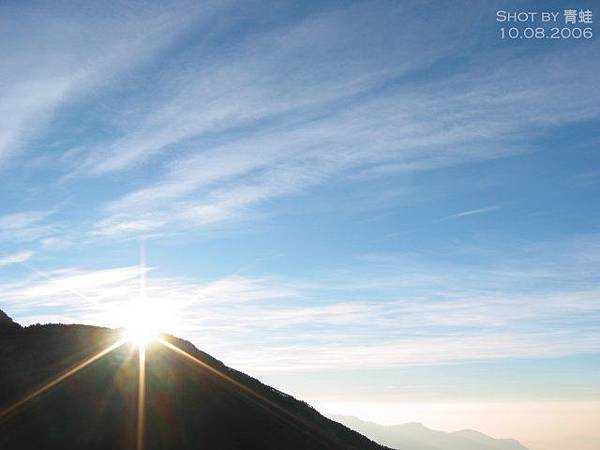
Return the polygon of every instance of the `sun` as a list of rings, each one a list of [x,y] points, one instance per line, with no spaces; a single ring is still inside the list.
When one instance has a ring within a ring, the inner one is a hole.
[[[161,323],[164,327],[164,321],[168,314],[155,302],[144,302],[136,301],[123,311],[125,319],[123,336],[126,340],[139,347],[144,348],[159,338],[162,330]]]
[[[139,323],[132,326],[125,327],[124,335],[125,339],[131,343],[143,349],[154,341],[160,336],[159,332],[151,328],[146,327],[144,324]]]
[[[179,330],[180,317],[180,311],[176,311],[172,301],[152,295],[155,290],[148,288],[146,282],[146,271],[144,251],[142,246],[140,255],[139,274],[139,291],[137,296],[111,307],[111,314],[124,330],[122,335],[123,339],[143,350],[151,343],[160,339],[162,333],[174,333]]]

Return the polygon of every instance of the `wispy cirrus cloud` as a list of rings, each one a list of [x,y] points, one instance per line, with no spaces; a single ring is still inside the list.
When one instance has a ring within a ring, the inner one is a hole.
[[[22,263],[30,259],[35,253],[31,251],[23,251],[17,253],[6,255],[0,255],[0,267],[15,264]]]
[[[151,54],[165,48],[198,13],[199,7],[190,2],[179,2],[178,7],[187,12],[182,14],[157,2],[147,2],[134,8],[125,8],[118,2],[106,2],[101,5],[88,5],[84,10],[69,2],[52,2],[41,1],[30,3],[26,14],[18,3],[4,3],[0,8],[0,38],[12,44],[3,46],[0,56],[3,62],[0,73],[3,82],[0,88],[0,113],[4,119],[0,127],[0,162],[4,162],[18,153],[27,150],[26,144],[45,131],[61,107],[72,104],[93,93],[94,88],[105,87],[118,76],[147,59]]]
[[[557,357],[594,351],[600,340],[600,331],[595,324],[600,316],[600,295],[594,270],[598,263],[577,241],[553,247],[532,247],[522,250],[529,258],[517,257],[511,271],[504,270],[495,263],[481,264],[479,268],[437,266],[431,263],[422,268],[417,261],[399,263],[397,259],[379,260],[375,277],[369,270],[374,264],[373,259],[364,267],[355,264],[349,273],[322,274],[309,280],[233,275],[202,282],[176,277],[157,276],[152,269],[144,269],[148,276],[147,299],[158,299],[169,314],[169,331],[196,342],[205,350],[245,370],[258,371],[345,369],[363,367],[389,367],[444,364],[472,360]],[[51,270],[42,277],[37,274],[21,281],[0,285],[0,296],[10,312],[26,323],[41,321],[54,319],[61,316],[63,321],[119,326],[123,307],[139,295],[141,268],[133,266],[93,270],[69,269]],[[533,291],[529,285],[545,284],[559,276],[559,285]],[[594,237],[587,237],[585,249],[595,242]],[[551,266],[539,262],[553,260]],[[411,272],[397,267],[413,267]]]
[[[238,22],[231,17],[207,37],[213,48],[202,41],[187,52],[197,60],[182,67],[176,62],[162,74],[160,84],[154,86],[155,97],[142,106],[149,111],[125,129],[122,137],[99,147],[84,164],[83,168],[96,175],[129,168],[144,162],[160,153],[176,151],[188,140],[244,128],[253,128],[258,123],[286,118],[291,121],[304,120],[343,99],[364,93],[393,76],[399,76],[433,63],[457,45],[457,41],[432,33],[430,38],[435,45],[425,45],[414,38],[418,26],[433,29],[437,25],[407,24],[399,31],[396,23],[406,14],[413,14],[412,5],[399,6],[385,16],[363,3],[332,10],[325,9],[293,22],[275,23],[251,33],[240,32]],[[378,33],[370,33],[366,39],[364,32],[374,20],[379,24]],[[386,45],[387,55],[366,51],[373,46]],[[405,45],[410,42],[421,49],[415,54]],[[220,51],[219,40],[229,42],[224,51]],[[389,39],[401,32],[405,39]],[[255,14],[263,14],[263,7],[257,6]],[[330,33],[331,29],[337,29],[335,36]]]
[[[202,344],[203,348],[246,370],[258,371],[337,369],[357,367],[394,367],[406,365],[441,364],[469,360],[517,357],[553,357],[592,351],[600,339],[600,334],[593,327],[582,333],[587,323],[582,321],[576,333],[568,324],[548,330],[534,324],[570,317],[570,321],[600,313],[597,301],[600,291],[568,292],[549,295],[479,294],[455,292],[448,296],[438,292],[437,300],[400,298],[385,302],[345,301],[309,306],[310,293],[274,280],[248,278],[235,276],[204,283],[196,283],[174,278],[150,278],[147,294],[149,298],[159,298],[176,319],[171,322],[178,328],[170,331]],[[138,266],[94,271],[54,271],[48,275],[53,278],[0,286],[0,293],[10,311],[26,323],[56,320],[118,326],[119,311],[139,294]],[[41,306],[46,312],[46,317],[38,311]],[[73,295],[75,289],[82,297]]]
[[[423,22],[419,4],[408,3],[382,10],[363,3],[337,8],[325,8],[280,21],[276,14],[249,32],[239,22],[269,12],[256,4],[232,15],[227,4],[197,6],[181,1],[175,9],[151,2],[133,12],[114,3],[105,8],[115,14],[86,15],[74,8],[60,15],[31,14],[6,55],[7,122],[0,132],[0,155],[9,156],[37,133],[23,125],[36,122],[42,130],[63,106],[85,103],[91,93],[97,97],[95,108],[119,94],[119,108],[102,112],[98,136],[63,151],[59,171],[64,171],[62,180],[85,183],[119,172],[138,173],[138,168],[152,166],[153,176],[130,177],[136,182],[111,191],[102,208],[95,209],[94,235],[127,236],[196,227],[248,216],[270,200],[299,195],[321,185],[396,172],[419,172],[536,150],[531,137],[553,127],[598,116],[597,62],[587,46],[553,55],[542,53],[526,56],[502,50],[466,57],[477,41],[452,32],[452,21],[433,13]],[[47,47],[21,52],[33,33],[41,43],[57,29],[66,30]],[[589,86],[585,95],[571,95],[558,88],[568,82]],[[160,71],[152,66],[153,56],[164,56]],[[202,39],[181,39],[194,35],[195,28],[203,28]],[[435,76],[432,67],[443,67],[443,76]],[[19,9],[7,7],[7,18]],[[552,67],[540,74],[536,67]],[[222,20],[212,21],[218,11]]]
[[[500,204],[481,208],[479,208],[465,211],[448,216],[447,219],[453,219],[486,213],[496,211],[502,208]]]
[[[61,226],[55,221],[49,219],[56,211],[52,210],[35,210],[33,211],[23,211],[0,216],[0,241],[15,243],[29,243],[49,238],[60,232]]]
[[[337,345],[325,347],[304,344],[279,346],[274,348],[251,351],[235,352],[230,357],[237,365],[253,373],[285,371],[338,370],[342,369],[406,367],[425,365],[437,365],[479,360],[490,360],[508,358],[554,358],[570,355],[574,352],[590,353],[595,351],[600,342],[600,334],[594,333],[583,335],[575,332],[559,333],[561,332],[519,333],[509,334],[491,332],[478,335],[459,335],[439,337],[427,337],[419,336],[382,344],[367,344]],[[292,355],[304,355],[302,361]]]
[[[23,211],[21,212],[8,214],[0,217],[0,228],[4,231],[27,228],[38,224],[52,214],[53,211]]]
[[[268,200],[298,194],[331,180],[358,174],[370,176],[388,172],[415,172],[505,156],[535,149],[521,137],[522,133],[541,132],[548,127],[596,117],[600,112],[594,100],[600,93],[593,89],[587,98],[568,96],[558,89],[572,73],[567,70],[548,72],[543,83],[539,83],[539,73],[534,70],[546,57],[542,55],[527,59],[516,58],[497,75],[492,70],[496,63],[483,57],[480,65],[452,75],[443,80],[427,80],[417,83],[392,82],[383,92],[353,98],[359,91],[344,91],[340,94],[345,100],[343,107],[324,102],[293,112],[285,122],[265,127],[255,118],[254,128],[241,134],[232,132],[223,143],[207,145],[204,130],[185,127],[190,133],[183,144],[179,138],[170,142],[181,146],[183,155],[167,163],[162,178],[106,204],[106,216],[96,224],[96,234],[117,235],[127,231],[196,226],[237,218]],[[595,65],[587,59],[576,73],[582,84],[589,84]],[[522,102],[528,105],[517,120],[510,110]],[[237,122],[224,119],[218,123],[226,130],[234,130]],[[457,217],[493,211],[485,209],[461,212]],[[577,57],[565,54],[566,59],[573,57],[573,65]],[[261,106],[269,103],[255,100]],[[273,108],[272,115],[281,113]],[[141,221],[143,228],[134,226]]]
[[[140,295],[140,276],[151,273],[153,269],[136,266],[126,266],[94,270],[85,270],[74,268],[67,268],[44,271],[33,269],[31,275],[19,281],[0,284],[0,293],[4,303],[21,316],[30,310],[40,307],[55,308],[70,314],[74,321],[81,321],[111,326],[118,326],[119,306],[127,304]],[[227,305],[294,297],[297,293],[290,287],[266,278],[251,278],[232,275],[203,283],[190,281],[183,278],[169,278],[159,277],[151,278],[146,288],[146,296],[153,298],[158,298],[165,302],[165,310],[172,309],[182,314],[191,306],[201,307],[208,304],[223,304]],[[194,323],[198,318],[196,310],[189,320]],[[25,255],[13,255],[11,259],[23,259]]]

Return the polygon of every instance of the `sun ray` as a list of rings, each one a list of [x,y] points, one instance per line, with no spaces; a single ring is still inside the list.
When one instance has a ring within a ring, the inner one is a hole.
[[[123,337],[138,347],[145,347],[158,337],[165,323],[165,319],[170,316],[170,312],[160,300],[151,298],[147,296],[146,264],[144,243],[140,242],[140,258],[138,266],[139,276],[139,289],[137,297],[132,299],[126,304],[125,303],[119,311],[124,330]]]
[[[103,350],[94,355],[45,384],[10,406],[0,411],[0,418],[6,416],[37,396],[43,393],[70,377],[82,369],[106,355],[122,345],[126,342],[123,338]]]
[[[146,299],[146,263],[144,242],[142,241],[140,244],[140,254],[139,273],[140,277],[139,296],[139,301],[142,302]]]
[[[331,437],[322,432],[319,428],[310,423],[304,419],[294,414],[283,407],[263,396],[252,389],[197,358],[164,339],[159,337],[156,341],[176,353],[188,359],[197,365],[209,371],[215,375],[241,389],[244,393],[249,394],[251,398],[258,401],[257,404],[261,406],[271,413],[274,414],[302,431],[307,431],[307,429],[319,435],[327,440],[331,440]]]
[[[144,346],[138,346],[139,356],[139,376],[138,385],[137,426],[137,436],[136,443],[137,441],[136,450],[143,450],[144,440],[145,418],[145,360],[146,350]]]

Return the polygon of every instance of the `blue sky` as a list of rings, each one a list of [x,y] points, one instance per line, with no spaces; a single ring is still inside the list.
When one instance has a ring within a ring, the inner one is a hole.
[[[463,401],[600,401],[599,193],[600,51],[597,40],[501,41],[495,17],[497,9],[558,10],[573,6],[554,2],[120,2],[9,2],[0,5],[0,79],[0,306],[22,323],[61,321],[119,326],[117,309],[138,291],[140,247],[145,248],[149,294],[172,310],[169,328],[229,364],[312,401],[458,402]],[[593,2],[578,2],[577,8],[593,8]]]

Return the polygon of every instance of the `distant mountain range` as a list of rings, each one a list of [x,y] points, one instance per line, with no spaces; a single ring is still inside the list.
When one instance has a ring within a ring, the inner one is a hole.
[[[165,344],[154,343],[146,351],[145,374],[145,431],[138,434],[138,387],[139,363],[138,352],[129,344],[124,344],[69,375],[76,367],[122,338],[117,330],[79,325],[39,325],[21,327],[0,310],[0,450],[105,450],[136,449],[141,436],[144,450],[237,450],[257,449],[264,450],[384,450],[384,447],[320,414],[308,405],[227,366],[185,341],[164,335]],[[170,348],[170,344],[186,352],[189,357]],[[28,398],[42,387],[43,392]],[[58,375],[68,375],[57,381]]]
[[[400,450],[528,450],[515,439],[496,439],[476,431],[470,430],[465,430],[454,432],[443,432],[430,429],[419,423],[409,423],[400,425],[384,426],[375,423],[363,421],[355,417],[350,416],[332,415],[330,418],[347,426],[383,445]]]

